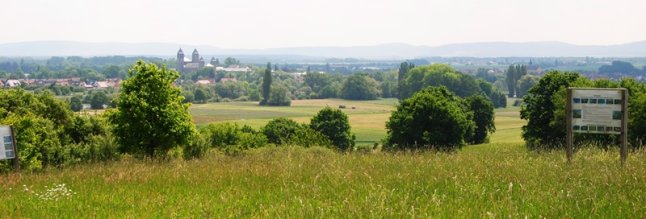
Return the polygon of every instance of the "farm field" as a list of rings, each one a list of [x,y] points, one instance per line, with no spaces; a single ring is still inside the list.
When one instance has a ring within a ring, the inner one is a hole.
[[[385,123],[388,119],[398,100],[393,98],[370,101],[353,101],[337,99],[307,100],[294,100],[291,107],[258,106],[257,102],[237,102],[221,103],[193,104],[190,109],[192,115],[195,123],[199,125],[204,125],[210,123],[229,122],[236,123],[240,125],[248,125],[255,128],[259,128],[263,126],[272,119],[280,117],[286,117],[302,123],[309,123],[310,119],[321,109],[326,106],[336,108],[340,105],[345,105],[347,109],[342,109],[348,116],[352,128],[352,132],[357,134],[357,144],[369,144],[380,141],[386,134]]]
[[[520,137],[520,127],[525,123],[518,118],[518,107],[496,111],[496,133],[491,136],[491,143],[465,147],[453,153],[414,152],[365,152],[339,153],[323,148],[280,147],[255,149],[238,156],[228,156],[213,150],[203,159],[187,161],[176,159],[165,162],[125,158],[121,161],[74,166],[63,169],[51,169],[41,173],[9,173],[0,176],[2,199],[4,204],[0,206],[0,217],[59,218],[97,217],[101,218],[198,217],[272,217],[323,217],[422,217],[464,218],[501,217],[564,217],[643,218],[646,214],[646,151],[632,152],[625,167],[621,167],[617,150],[582,149],[576,153],[571,164],[566,163],[564,151],[534,152],[526,150]],[[348,103],[340,100],[330,100],[329,104],[322,101],[295,101],[293,108],[258,107],[247,103],[238,103],[195,105],[191,110],[199,124],[211,122],[234,121],[259,127],[273,117],[271,110],[279,115],[305,122],[325,104],[337,105],[341,102],[350,107],[356,105],[356,111],[346,110],[350,117],[353,130],[367,139],[379,139],[384,136],[383,125],[396,100],[386,100]],[[220,109],[210,117],[208,109]]]

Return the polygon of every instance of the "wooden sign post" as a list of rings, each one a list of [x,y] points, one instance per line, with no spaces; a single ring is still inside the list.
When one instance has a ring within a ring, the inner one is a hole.
[[[626,88],[610,88],[606,89],[602,88],[568,88],[567,93],[566,116],[566,150],[568,163],[572,161],[574,152],[573,141],[573,133],[601,134],[612,134],[621,135],[621,142],[620,154],[622,166],[626,161],[627,157],[627,136],[628,128],[627,124],[628,118],[628,94]]]

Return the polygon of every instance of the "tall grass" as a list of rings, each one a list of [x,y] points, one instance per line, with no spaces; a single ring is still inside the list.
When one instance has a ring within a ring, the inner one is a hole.
[[[573,163],[566,165],[564,151],[537,153],[526,151],[521,144],[493,144],[468,147],[456,153],[409,152],[395,153],[356,153],[342,154],[322,148],[308,148],[292,147],[255,149],[241,156],[227,156],[213,152],[201,160],[161,162],[126,159],[120,162],[79,166],[63,170],[51,170],[45,173],[26,174],[14,173],[0,177],[2,200],[0,215],[7,217],[258,217],[515,217],[533,216],[554,217],[596,217],[633,218],[646,216],[646,151],[633,152],[624,168],[619,165],[618,152],[584,149],[578,152]],[[56,201],[43,199],[36,195],[61,184],[74,193]]]

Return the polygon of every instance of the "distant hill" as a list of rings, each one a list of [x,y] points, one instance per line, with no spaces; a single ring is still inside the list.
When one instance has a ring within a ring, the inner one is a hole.
[[[33,42],[25,42],[0,44],[0,56],[95,56],[116,55],[135,56],[142,55],[146,56],[173,57],[180,46],[189,53],[196,47],[202,55],[265,55],[302,56],[332,58],[358,58],[395,59],[420,57],[441,56],[451,57],[456,56],[481,57],[583,57],[587,56],[596,57],[646,57],[646,41],[618,45],[598,46],[591,46],[577,45],[559,42],[528,42],[524,43],[494,42],[454,44],[434,47],[426,46],[419,46],[397,43],[368,46],[333,47],[296,47],[248,50],[240,49],[226,49],[205,45],[190,45],[167,43],[123,43],[115,42],[97,43],[62,41],[37,41]]]

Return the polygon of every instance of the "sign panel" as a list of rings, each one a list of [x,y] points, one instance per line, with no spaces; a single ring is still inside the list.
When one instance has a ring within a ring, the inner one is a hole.
[[[14,143],[12,135],[10,126],[0,126],[0,160],[8,159],[12,159],[15,158]]]
[[[622,125],[623,113],[622,109],[623,99],[622,94],[623,90],[617,89],[572,89],[572,93],[571,98],[572,132],[579,133],[612,134],[622,134]]]

